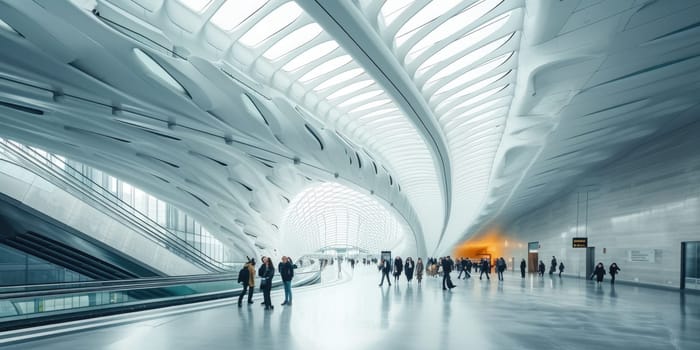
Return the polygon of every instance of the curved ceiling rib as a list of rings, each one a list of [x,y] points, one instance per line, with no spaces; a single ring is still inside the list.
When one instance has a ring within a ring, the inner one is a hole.
[[[486,0],[476,1],[443,0],[410,2],[402,0],[370,1],[351,3],[317,0],[314,2],[322,7],[346,32],[355,36],[355,43],[361,42],[360,52],[372,53],[372,60],[398,91],[396,101],[407,101],[410,109],[422,120],[432,124],[445,144],[448,167],[452,172],[444,179],[451,193],[445,223],[438,238],[430,247],[432,254],[442,254],[461,238],[465,229],[478,214],[488,190],[493,163],[503,134],[515,84],[517,56],[523,14],[521,1]]]
[[[423,142],[430,152],[431,160],[417,154],[411,159],[407,160],[412,168],[425,174],[424,169],[430,169],[435,175],[430,174],[424,181],[438,181],[437,188],[439,192],[420,190],[420,194],[412,195],[412,188],[407,187],[409,195],[423,222],[423,231],[434,233],[426,238],[426,246],[432,250],[439,244],[450,216],[449,209],[452,205],[452,171],[447,146],[443,133],[424,98],[401,66],[396,64],[393,54],[367,24],[361,14],[350,2],[336,1],[299,1],[305,10],[339,41],[342,45],[384,88],[405,114],[403,114],[419,132],[420,139],[406,139],[407,143],[395,146],[410,147]],[[388,139],[382,138],[373,140],[380,143]],[[436,212],[436,204],[445,209]],[[388,111],[391,116],[399,111]],[[401,160],[400,156],[392,160]]]

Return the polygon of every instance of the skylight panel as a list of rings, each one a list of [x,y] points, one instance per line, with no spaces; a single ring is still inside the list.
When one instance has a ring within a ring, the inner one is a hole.
[[[454,99],[462,97],[478,91],[487,86],[501,79],[511,72],[508,71],[491,77],[480,81],[474,84],[469,85],[465,88],[453,95],[448,98],[445,102],[453,101]]]
[[[487,38],[501,28],[507,21],[510,16],[509,12],[481,26],[463,37],[452,42],[431,56],[418,67],[418,72],[425,70],[436,64],[445,60],[460,52],[466,48],[470,47],[479,42]]]
[[[271,12],[257,23],[239,39],[239,42],[250,47],[256,46],[269,38],[274,34],[278,32],[292,23],[302,14],[302,10],[293,0],[282,5]]]
[[[337,106],[340,107],[340,108],[354,104],[377,96],[383,93],[385,91],[381,90],[375,90],[373,91],[365,92],[351,98],[345,101],[344,101]]]
[[[286,71],[293,71],[328,54],[340,46],[334,40],[330,40],[323,43],[319,44],[304,52],[300,54],[296,57],[287,63],[282,69]]]
[[[225,31],[230,31],[234,29],[255,13],[267,3],[267,0],[248,0],[244,1],[236,0],[227,0],[217,11],[211,18],[211,23]]]
[[[469,106],[486,99],[490,97],[498,92],[506,86],[501,86],[487,91],[469,99],[459,104],[450,110],[455,110],[462,107]],[[489,107],[497,102],[496,100],[486,103],[482,104],[464,113],[461,113],[461,115],[465,115],[474,113],[482,110]]]
[[[481,47],[467,54],[456,60],[432,76],[426,83],[426,85],[453,74],[458,71],[469,66],[494,51],[506,42],[511,36],[506,36]]]
[[[512,56],[512,52],[501,56],[475,68],[463,74],[444,85],[439,89],[435,93],[435,95],[448,91],[467,82],[471,81],[489,72],[498,67],[504,63]]]
[[[344,55],[329,60],[319,65],[315,68],[308,72],[298,80],[305,82],[311,80],[336,69],[341,67],[349,62],[353,59],[348,55]]]
[[[364,70],[361,68],[355,68],[336,75],[328,79],[313,89],[315,91],[319,91],[324,89],[335,85],[352,79],[364,73]]]
[[[416,56],[426,49],[438,42],[456,33],[485,15],[499,5],[504,0],[484,0],[474,4],[465,10],[445,21],[422,39],[412,47],[408,54],[409,58]]]
[[[381,15],[383,16],[385,25],[389,25],[402,13],[415,2],[412,0],[387,0],[384,4],[381,9]]]
[[[198,13],[203,11],[211,2],[213,0],[179,0],[179,2],[183,4],[185,6],[193,11]]]
[[[263,55],[265,57],[271,60],[277,59],[295,49],[307,43],[320,34],[324,30],[316,23],[311,23],[296,30],[280,40],[267,50]]]
[[[357,107],[350,111],[349,113],[354,113],[360,111],[369,109],[381,106],[389,103],[392,101],[389,99],[382,99],[380,100],[372,101]]]
[[[375,83],[371,80],[364,80],[349,85],[338,90],[327,97],[328,101],[351,93],[360,90],[369,86]]]
[[[460,0],[436,0],[429,3],[404,24],[399,30],[396,35],[396,42],[397,46],[400,46],[412,36],[416,30],[437,18],[463,1]]]
[[[162,81],[168,86],[181,93],[187,95],[187,92],[182,85],[175,80],[169,73],[147,54],[138,48],[134,48],[133,50],[136,56],[143,65],[156,77]]]

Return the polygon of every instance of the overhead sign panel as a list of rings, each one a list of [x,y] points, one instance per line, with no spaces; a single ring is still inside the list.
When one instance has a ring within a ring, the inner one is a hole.
[[[588,238],[586,237],[573,237],[572,242],[572,247],[575,248],[587,248],[588,246]]]

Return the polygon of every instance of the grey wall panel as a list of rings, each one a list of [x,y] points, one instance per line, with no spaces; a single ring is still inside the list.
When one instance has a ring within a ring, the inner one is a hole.
[[[509,242],[505,255],[519,260],[527,255],[527,241],[540,241],[539,257],[548,266],[552,255],[565,262],[567,274],[585,276],[585,249],[572,249],[571,237],[588,235],[589,246],[595,246],[596,261],[604,262],[606,269],[614,260],[622,269],[619,279],[628,281],[675,287],[680,286],[680,247],[682,241],[700,240],[700,122],[679,130],[657,137],[603,168],[594,171],[580,180],[575,188],[542,207],[520,217],[504,229]],[[630,260],[630,253],[635,250],[654,259],[647,262]]]

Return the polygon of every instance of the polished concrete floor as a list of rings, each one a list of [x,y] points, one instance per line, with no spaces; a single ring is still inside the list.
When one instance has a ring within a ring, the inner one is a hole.
[[[342,279],[325,285],[300,288],[295,291],[293,306],[285,307],[279,305],[283,297],[273,293],[274,311],[264,311],[258,302],[239,309],[231,301],[209,309],[169,316],[117,326],[107,327],[7,346],[5,349],[114,349],[125,350],[148,349],[446,349],[466,348],[483,350],[493,349],[700,349],[700,295],[682,295],[678,292],[619,285],[613,287],[608,283],[599,286],[590,281],[568,278],[528,276],[524,281],[516,274],[506,273],[505,281],[472,279],[456,281],[458,287],[451,291],[443,291],[437,278],[426,278],[420,287],[415,280],[409,286],[403,278],[397,285],[378,287],[379,275],[374,267],[358,267],[352,272],[345,265]],[[334,266],[330,266],[326,274],[335,274]]]

